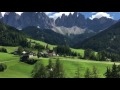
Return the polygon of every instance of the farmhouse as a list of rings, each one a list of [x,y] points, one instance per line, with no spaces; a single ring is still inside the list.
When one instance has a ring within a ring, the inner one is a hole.
[[[49,50],[47,51],[48,55],[49,56],[56,56],[56,54],[54,50]]]
[[[39,52],[39,55],[43,57],[48,57],[57,56],[55,52],[56,51],[51,50],[47,50],[43,52]]]
[[[48,56],[47,52],[39,52],[39,55],[43,57],[48,57]]]
[[[23,55],[27,53],[28,52],[24,51],[22,53]]]

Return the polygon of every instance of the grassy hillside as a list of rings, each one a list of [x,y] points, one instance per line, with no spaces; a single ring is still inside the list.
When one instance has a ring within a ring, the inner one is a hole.
[[[84,60],[67,58],[62,57],[61,59],[60,57],[60,59],[63,64],[65,71],[65,77],[70,78],[74,78],[75,76],[75,72],[76,72],[78,67],[80,67],[80,77],[83,78],[84,78],[84,74],[86,70],[86,68],[88,68],[92,71],[93,66],[95,66],[97,68],[98,72],[99,78],[105,78],[104,74],[106,71],[106,67],[110,67],[115,63],[111,62],[104,62],[96,61]],[[48,62],[48,59],[44,59],[43,61],[45,64],[46,66]],[[116,65],[119,65],[120,63],[116,63]],[[55,60],[54,58],[53,61]]]
[[[23,63],[19,62],[19,56],[14,55],[10,54],[10,53],[14,51],[19,47],[14,47],[0,46],[1,47],[3,47],[7,49],[8,53],[0,53],[0,61],[1,63],[5,63],[6,64],[8,68],[4,71],[6,72],[0,72],[0,78],[31,78],[31,72],[33,69],[34,65],[30,65]],[[93,66],[96,66],[99,72],[98,73],[100,78],[104,78],[104,75],[103,74],[105,73],[106,69],[107,66],[111,67],[113,63],[111,62],[103,62],[97,61],[87,60],[77,59],[77,57],[71,58],[73,57],[55,57],[52,59],[54,63],[56,58],[60,58],[61,62],[62,62],[65,69],[65,77],[69,78],[73,78],[75,77],[75,73],[79,65],[80,69],[80,77],[84,78],[84,75],[86,68],[89,68],[91,71]],[[71,50],[79,53],[83,56],[84,56],[84,50],[80,49],[75,49],[71,48]],[[46,45],[48,44],[40,41],[34,40],[32,38],[32,42],[36,42],[41,44],[42,45]],[[46,66],[48,63],[49,58],[42,58],[42,60]],[[50,45],[49,43],[49,47],[52,49],[54,47],[56,47],[56,45]],[[120,63],[116,63],[116,64],[120,64]]]
[[[104,75],[103,74],[105,73],[106,69],[107,66],[111,67],[113,63],[111,62],[102,62],[96,61],[84,60],[76,59],[61,57],[60,59],[62,62],[64,66],[65,70],[65,77],[69,78],[73,78],[75,77],[75,73],[79,65],[80,69],[80,75],[83,79],[86,68],[90,68],[92,71],[92,67],[95,66],[96,66],[99,72],[97,73],[99,73],[99,77],[104,78]],[[7,64],[8,68],[7,69],[5,72],[0,72],[0,78],[30,78],[31,76],[31,72],[33,68],[34,65],[30,65],[23,63],[19,62],[19,58],[20,57],[9,54],[4,53],[0,53],[0,62]],[[48,58],[43,58],[42,60],[46,66],[48,63]],[[55,59],[54,57],[53,61],[54,63]],[[6,57],[7,55],[7,59]],[[119,64],[118,62],[117,64]]]
[[[48,45],[47,44],[47,43],[40,41],[32,39],[27,38],[29,39],[27,40],[32,40],[30,41],[35,42],[40,44],[44,46]],[[52,48],[57,46],[55,45],[54,45],[48,44],[50,49],[54,49]]]
[[[30,76],[31,71],[33,67],[34,66],[23,63],[20,63],[19,61],[19,57],[11,54],[4,53],[0,53],[0,63],[5,63],[7,66],[7,70],[6,68],[5,72],[0,72],[0,78],[29,78]]]
[[[0,62],[8,61],[12,61],[18,59],[19,57],[11,54],[5,53],[1,53],[0,51]]]
[[[48,45],[47,44],[47,43],[40,41],[32,39],[27,38],[29,39],[27,40],[32,40],[30,41],[38,43],[44,46]],[[84,50],[82,49],[75,49],[71,48],[72,51],[79,53],[83,56],[84,54]],[[48,44],[49,48],[52,49],[57,46],[55,45]]]
[[[27,35],[33,38],[33,39],[43,41],[48,43],[57,45],[61,45],[65,44],[65,40],[63,39],[66,39],[68,41],[69,40],[68,37],[61,34],[57,33],[50,29],[41,29],[34,26],[28,26],[30,27],[23,28],[21,31]]]
[[[10,53],[16,50],[17,50],[18,47],[5,46],[0,46],[0,48],[3,47],[7,49],[8,53]]]
[[[117,23],[108,28],[94,36],[85,40],[81,43],[81,42],[77,44],[78,48],[79,48],[88,49],[86,48],[92,49],[96,51],[103,51],[103,50],[108,52],[113,53],[119,54],[120,52],[120,21],[117,22]]]

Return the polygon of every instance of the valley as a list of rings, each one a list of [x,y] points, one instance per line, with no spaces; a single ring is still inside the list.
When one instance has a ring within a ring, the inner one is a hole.
[[[7,49],[8,53],[0,53],[0,63],[4,63],[6,64],[8,68],[4,72],[0,72],[0,78],[32,78],[31,75],[31,73],[34,67],[34,65],[30,65],[19,61],[20,57],[17,55],[10,54],[10,53],[15,51],[19,47],[12,47],[4,46],[0,46],[1,47],[3,47]],[[53,61],[54,62],[56,58],[59,58],[61,62],[62,62],[65,69],[65,78],[75,78],[75,73],[79,65],[80,67],[80,73],[81,71],[80,76],[82,78],[84,78],[84,75],[86,68],[90,68],[92,71],[92,67],[95,66],[96,66],[99,71],[98,76],[99,74],[99,78],[105,78],[104,74],[106,70],[106,67],[112,67],[113,63],[114,64],[113,62],[99,61],[90,60],[78,59],[78,57],[67,57],[60,56],[56,57],[51,57]],[[72,51],[75,51],[79,53],[83,56],[84,56],[84,50],[80,49],[75,49],[71,48]],[[46,64],[47,66],[49,59],[50,58],[42,58],[38,59],[37,57],[38,60],[42,60],[45,66]],[[34,40],[33,39],[30,41],[34,42],[41,43],[39,44],[46,45],[46,43],[40,41]],[[57,46],[53,45],[50,45],[49,43],[49,46],[52,50],[52,48]],[[116,62],[116,65],[119,65],[120,63]],[[28,40],[30,40],[29,38]]]
[[[61,16],[54,18],[50,16],[45,12],[22,12],[20,15],[15,12],[6,12],[3,17],[0,11],[0,78],[120,78],[120,25],[120,21],[113,18],[105,14],[109,13],[100,12],[100,14],[96,18],[97,13],[91,17],[87,17],[81,13],[77,12],[66,14],[62,12]],[[104,14],[104,15],[100,17],[101,14]],[[56,13],[51,13],[54,15]]]

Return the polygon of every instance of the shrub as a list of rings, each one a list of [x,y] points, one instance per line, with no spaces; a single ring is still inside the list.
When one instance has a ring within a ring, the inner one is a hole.
[[[36,63],[38,61],[34,59],[29,59],[24,62],[32,65]]]
[[[3,48],[0,48],[0,52],[2,52],[7,53],[7,49]]]
[[[0,63],[0,72],[2,72],[7,69],[7,65],[6,64]]]
[[[24,62],[28,60],[29,58],[29,56],[27,54],[26,56],[22,56],[20,59],[21,62]]]

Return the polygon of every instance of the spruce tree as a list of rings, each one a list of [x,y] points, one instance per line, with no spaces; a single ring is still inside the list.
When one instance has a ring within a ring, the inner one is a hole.
[[[116,64],[114,63],[112,67],[112,73],[111,74],[112,78],[118,78],[118,72]]]
[[[48,74],[48,78],[53,78],[55,76],[53,75],[54,73],[53,74],[54,64],[52,63],[52,59],[49,59],[49,62],[47,66]]]
[[[35,78],[47,78],[48,77],[47,73],[46,68],[42,62],[43,61],[38,61],[40,62],[37,62],[32,72],[32,77]]]
[[[54,70],[54,78],[63,78],[64,76],[64,71],[63,66],[60,61],[61,60],[57,59],[55,65],[53,72]]]
[[[92,77],[94,78],[98,78],[98,71],[96,67],[94,66],[93,65],[93,70]]]
[[[107,67],[107,71],[105,73],[105,77],[107,78],[111,78],[111,71],[109,67]]]
[[[87,68],[84,75],[85,78],[92,78],[91,75],[91,70],[90,72],[89,68]]]
[[[21,55],[24,50],[21,46],[19,47],[18,48],[18,54]]]

